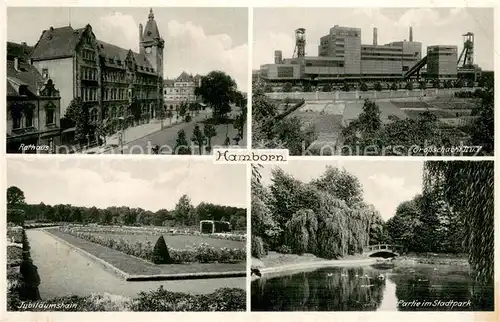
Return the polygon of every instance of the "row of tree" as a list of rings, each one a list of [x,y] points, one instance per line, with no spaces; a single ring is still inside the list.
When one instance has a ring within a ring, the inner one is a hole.
[[[25,221],[48,222],[93,223],[104,225],[136,225],[173,226],[197,226],[200,220],[220,220],[229,221],[235,230],[246,230],[246,209],[212,204],[203,202],[194,207],[187,195],[183,195],[173,210],[161,209],[155,212],[138,208],[133,208],[125,206],[119,207],[110,207],[103,209],[95,207],[80,207],[67,204],[47,205],[43,203],[37,204],[26,204],[23,191],[17,187],[12,186],[7,189],[7,221],[21,224]]]
[[[335,258],[362,252],[363,248],[372,243],[377,243],[384,239],[383,221],[377,210],[363,201],[361,185],[356,177],[344,170],[332,167],[328,167],[322,176],[308,183],[304,183],[296,179],[279,168],[272,170],[272,184],[267,188],[260,183],[258,166],[254,166],[254,172],[252,178],[252,239],[257,238],[263,242],[265,248],[271,250],[289,249],[295,254],[311,253],[323,258]],[[251,251],[257,256],[262,256],[261,251],[255,248]]]
[[[472,80],[463,79],[451,80],[446,80],[442,81],[437,79],[426,81],[422,80],[417,82],[419,90],[427,89],[429,86],[436,89],[461,88],[467,87],[472,89],[477,83]],[[310,92],[314,91],[331,92],[335,90],[334,84],[329,83],[318,86],[314,86],[309,82],[305,82],[297,88],[291,83],[285,83],[281,88],[280,92],[290,92],[294,91],[294,88],[302,92]],[[405,89],[411,91],[415,88],[413,80],[406,82],[375,82],[371,88],[371,89],[376,91]],[[353,90],[368,91],[370,88],[366,82],[361,81],[357,84],[354,84],[346,82],[339,88],[341,91],[348,92]],[[492,75],[487,76],[483,76],[478,79],[477,86],[484,87]],[[266,93],[274,92],[274,87],[270,84],[262,85]]]

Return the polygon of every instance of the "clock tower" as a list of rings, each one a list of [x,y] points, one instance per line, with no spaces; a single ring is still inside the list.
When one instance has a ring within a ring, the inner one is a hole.
[[[139,26],[140,36],[140,51],[147,59],[154,69],[158,76],[163,80],[163,57],[164,41],[161,37],[158,28],[157,24],[154,18],[153,10],[150,9],[148,20],[143,32],[142,25]]]

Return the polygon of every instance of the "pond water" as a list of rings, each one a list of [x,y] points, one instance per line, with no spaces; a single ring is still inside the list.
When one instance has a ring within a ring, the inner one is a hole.
[[[468,268],[456,267],[422,265],[408,268],[376,268],[372,266],[351,268],[330,267],[307,272],[302,272],[284,276],[267,276],[252,282],[251,291],[251,311],[409,311],[493,311],[493,287],[479,287],[475,284],[469,274]]]

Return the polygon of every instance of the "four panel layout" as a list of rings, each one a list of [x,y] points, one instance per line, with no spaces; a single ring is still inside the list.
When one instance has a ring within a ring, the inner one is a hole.
[[[7,312],[140,311],[494,311],[494,8],[279,8],[121,7],[9,7],[7,11],[6,103],[7,203]],[[264,149],[287,149],[290,155],[282,162],[259,164],[256,159],[220,164],[211,157],[215,149],[259,153]]]

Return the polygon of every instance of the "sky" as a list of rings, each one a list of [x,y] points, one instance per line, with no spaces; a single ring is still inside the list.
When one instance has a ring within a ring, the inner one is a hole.
[[[426,47],[432,45],[457,45],[460,52],[463,47],[462,34],[470,31],[475,34],[475,51],[474,56],[475,62],[484,70],[493,70],[494,62],[494,24],[493,9],[486,8],[360,8],[254,8],[253,47],[252,69],[259,69],[260,65],[274,62],[274,50],[283,50],[283,58],[291,58],[294,48],[294,31],[298,28],[306,28],[306,56],[317,56],[320,37],[326,35],[331,27],[336,25],[361,28],[361,44],[373,44],[373,28],[377,26],[378,38],[378,44],[382,44],[409,39],[409,26],[413,26],[413,39],[422,43],[422,53],[426,54]]]
[[[172,209],[183,194],[187,194],[194,205],[204,202],[246,208],[247,188],[246,165],[214,164],[212,159],[204,160],[157,158],[152,159],[144,158],[137,159],[121,158],[66,158],[62,159],[57,157],[23,156],[24,157],[7,157],[7,186],[16,186],[24,192],[27,204],[43,203],[52,205],[59,204],[70,204],[78,206],[105,208],[111,206],[120,206],[139,207],[147,210]]]
[[[206,74],[213,70],[221,70],[227,73],[235,79],[239,90],[246,92],[248,80],[248,13],[246,8],[181,8],[172,7],[168,8],[153,8],[154,15],[161,35],[165,41],[164,60],[164,76],[170,78],[177,77],[184,71],[194,74]],[[145,7],[133,8],[109,8],[103,7],[85,8],[51,7],[37,8],[23,8],[9,7],[7,14],[7,40],[19,43],[24,41],[29,45],[35,45],[43,31],[52,27],[68,26],[70,20],[73,28],[81,28],[87,24],[91,25],[96,36],[100,40],[139,52],[139,22],[145,26],[148,19],[149,8]]]
[[[323,161],[315,160],[313,161],[291,161],[287,164],[280,166],[285,172],[291,174],[297,179],[303,182],[309,182],[320,177],[329,165],[336,167],[343,168],[358,178],[362,187],[364,201],[369,204],[373,204],[380,213],[383,219],[386,221],[395,215],[396,208],[400,203],[411,199],[422,191],[423,161],[375,161],[371,160],[359,161],[347,160],[349,161]],[[268,186],[271,182],[271,171],[277,165],[266,165],[261,171],[263,184]]]

